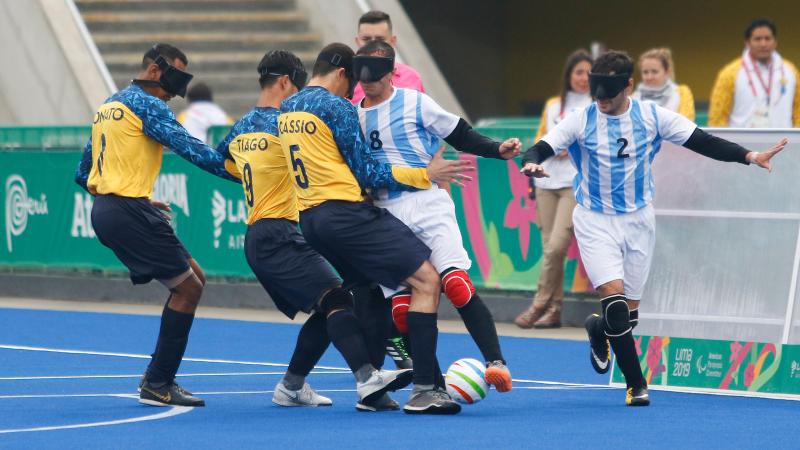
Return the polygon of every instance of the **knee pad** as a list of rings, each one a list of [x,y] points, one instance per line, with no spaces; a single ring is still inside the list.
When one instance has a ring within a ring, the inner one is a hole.
[[[621,336],[631,331],[630,314],[626,299],[624,295],[612,295],[601,300],[601,304],[603,312],[604,326],[604,331],[608,337],[616,337]]]
[[[391,303],[392,307],[391,312],[393,321],[398,331],[404,334],[408,333],[408,327],[407,318],[411,299],[411,295],[409,291],[402,291],[391,296]]]
[[[639,320],[638,319],[639,314],[638,309],[629,310],[630,322],[631,330],[635,329],[635,328],[638,324]]]
[[[442,282],[443,290],[446,296],[456,308],[460,308],[466,305],[471,299],[475,293],[475,289],[466,271],[456,268],[451,268],[442,273]]]
[[[320,310],[327,317],[333,312],[339,310],[353,310],[353,298],[350,292],[340,287],[337,287],[328,292],[322,299],[320,302]]]

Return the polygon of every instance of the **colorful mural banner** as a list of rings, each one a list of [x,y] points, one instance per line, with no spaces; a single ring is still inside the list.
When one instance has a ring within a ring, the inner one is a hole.
[[[116,271],[124,269],[107,249],[96,241],[90,222],[92,198],[73,183],[73,175],[79,156],[77,152],[89,133],[89,127],[60,127],[24,128],[0,128],[0,148],[15,149],[0,152],[0,180],[5,186],[5,212],[3,225],[6,241],[0,248],[0,265],[9,267],[44,268],[85,268]],[[535,291],[541,266],[542,246],[536,215],[535,201],[528,198],[528,179],[520,174],[518,162],[479,158],[450,151],[449,158],[472,159],[475,166],[474,179],[462,188],[454,186],[452,194],[465,246],[473,262],[469,273],[478,287],[508,290]],[[211,276],[253,277],[243,258],[244,202],[240,187],[199,170],[172,154],[165,154],[163,168],[155,186],[154,198],[173,203],[173,223],[179,236]],[[575,293],[588,292],[591,288],[579,259],[577,244],[573,241],[565,262],[565,291]],[[486,127],[479,130],[498,139],[519,136],[526,145],[532,140],[534,130],[521,127]],[[210,134],[212,140],[224,138],[226,127],[213,127]],[[34,150],[39,142],[42,150]]]
[[[635,340],[642,370],[649,385],[676,387],[717,389],[721,390],[779,394],[800,394],[800,345],[680,338],[661,336],[637,336]],[[612,375],[612,383],[626,382],[615,364]]]

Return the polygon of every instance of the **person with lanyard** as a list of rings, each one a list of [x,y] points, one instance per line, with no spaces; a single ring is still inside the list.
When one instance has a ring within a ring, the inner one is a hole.
[[[525,153],[521,172],[532,177],[548,177],[542,162],[555,156],[557,149],[567,148],[577,172],[573,186],[577,205],[573,213],[575,232],[582,259],[590,280],[600,296],[601,315],[592,314],[584,321],[590,344],[589,361],[596,372],[608,373],[612,348],[627,384],[625,404],[629,406],[646,406],[650,404],[647,382],[642,372],[632,332],[639,320],[638,309],[649,273],[655,244],[655,212],[652,204],[655,193],[652,164],[664,141],[679,145],[706,157],[721,161],[739,163],[772,170],[771,159],[786,147],[786,138],[764,152],[750,151],[736,144],[706,133],[688,119],[653,102],[631,99],[627,94],[633,86],[633,62],[625,52],[609,51],[596,59],[589,76],[591,94],[595,101],[589,106],[570,114]]]
[[[272,401],[281,406],[327,406],[333,404],[330,399],[316,393],[305,380],[332,341],[342,355],[355,376],[358,397],[357,409],[368,408],[380,399],[386,403],[386,391],[393,391],[410,384],[412,374],[410,370],[390,371],[378,370],[370,364],[370,355],[357,319],[353,313],[351,293],[342,287],[341,280],[326,261],[308,245],[298,229],[297,199],[289,169],[278,135],[278,108],[283,100],[296,93],[305,86],[307,74],[299,58],[289,51],[277,50],[266,53],[257,67],[261,89],[256,107],[239,119],[217,149],[224,157],[230,171],[240,178],[248,210],[245,253],[248,264],[279,310],[292,320],[299,311],[310,314],[298,335],[296,347],[284,377],[276,386]]]
[[[550,174],[549,178],[530,178],[531,197],[536,199],[537,224],[541,235],[543,252],[541,270],[535,295],[529,307],[515,318],[515,324],[521,328],[557,328],[561,326],[561,312],[564,295],[564,260],[573,237],[572,214],[575,204],[574,196],[572,192],[572,182],[576,172],[568,160],[567,149],[560,149],[558,155],[544,162],[545,170]],[[568,113],[588,106],[591,102],[588,76],[592,62],[591,56],[585,49],[579,49],[568,56],[562,75],[561,94],[548,100],[541,115],[540,124],[534,142],[538,140],[565,118]]]
[[[724,67],[717,76],[710,99],[708,125],[712,127],[768,128],[783,128],[800,127],[800,92],[797,88],[798,71],[794,64],[783,58],[777,51],[777,27],[771,20],[762,18],[753,21],[747,28],[744,34],[746,47],[742,56]]]
[[[190,134],[178,122],[166,102],[177,96],[183,97],[192,75],[184,71],[188,63],[187,57],[178,49],[168,44],[155,44],[144,54],[140,72],[130,85],[109,97],[95,115],[90,138],[84,150],[75,175],[75,181],[95,197],[91,213],[92,226],[99,241],[114,252],[117,257],[129,270],[132,284],[144,284],[156,279],[170,291],[164,307],[156,347],[146,371],[140,382],[140,403],[157,406],[204,406],[205,402],[179,386],[174,380],[187,346],[189,334],[205,282],[203,271],[176,236],[167,216],[162,211],[171,211],[168,205],[150,200],[155,182],[161,168],[163,148],[168,147],[175,153],[195,165],[217,176],[238,182],[226,169],[221,155]]]
[[[691,120],[695,121],[695,109],[693,95],[690,88],[684,84],[679,85],[675,83],[675,68],[670,48],[653,48],[643,53],[640,57],[638,62],[642,80],[631,97],[640,100],[650,100],[663,107],[678,113]]]

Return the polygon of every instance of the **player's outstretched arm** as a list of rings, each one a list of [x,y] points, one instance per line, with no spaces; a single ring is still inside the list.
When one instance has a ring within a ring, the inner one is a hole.
[[[704,156],[717,160],[725,162],[738,162],[744,164],[753,164],[771,171],[771,159],[785,147],[789,140],[784,138],[771,148],[762,152],[750,151],[737,144],[712,135],[697,127],[683,146]]]
[[[75,175],[75,182],[80,185],[83,189],[88,191],[87,182],[88,184],[88,179],[92,166],[92,139],[90,135],[88,142],[83,150]]]
[[[455,128],[448,136],[444,137],[445,141],[454,148],[459,151],[472,154],[483,157],[490,158],[503,159],[507,160],[515,157],[520,154],[521,146],[519,139],[515,138],[511,138],[501,143],[479,133],[472,128],[463,118],[459,118],[458,123]]]
[[[428,178],[433,182],[435,182],[441,186],[445,186],[449,183],[453,183],[463,187],[465,181],[471,181],[473,178],[464,173],[475,169],[468,161],[459,161],[447,160],[442,157],[445,150],[443,145],[429,163],[427,169]]]
[[[525,174],[526,176],[538,178],[549,177],[549,173],[546,173],[542,164],[545,160],[556,155],[553,149],[548,143],[543,140],[539,140],[535,145],[528,149],[523,157],[521,173]]]
[[[183,126],[176,120],[174,115],[164,103],[154,101],[140,109],[142,113],[135,111],[143,120],[143,130],[145,134],[154,139],[194,165],[216,176],[238,183],[241,181],[230,174],[226,169],[223,156],[213,149],[189,134]]]

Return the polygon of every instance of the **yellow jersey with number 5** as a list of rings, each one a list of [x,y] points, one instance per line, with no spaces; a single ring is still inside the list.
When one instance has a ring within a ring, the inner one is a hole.
[[[226,165],[229,171],[241,179],[248,210],[247,224],[251,225],[262,218],[282,218],[297,222],[298,218],[297,197],[295,193],[281,142],[278,137],[278,111],[274,108],[256,107],[235,123],[231,131],[217,148],[226,158]]]
[[[311,208],[329,200],[337,200],[354,202],[363,201],[362,190],[368,188],[390,188],[396,190],[428,189],[431,185],[425,168],[413,168],[393,167],[389,164],[380,162],[371,154],[360,125],[357,110],[349,101],[334,95],[321,86],[310,86],[283,101],[278,122],[279,134],[288,167],[292,172],[300,211]]]

